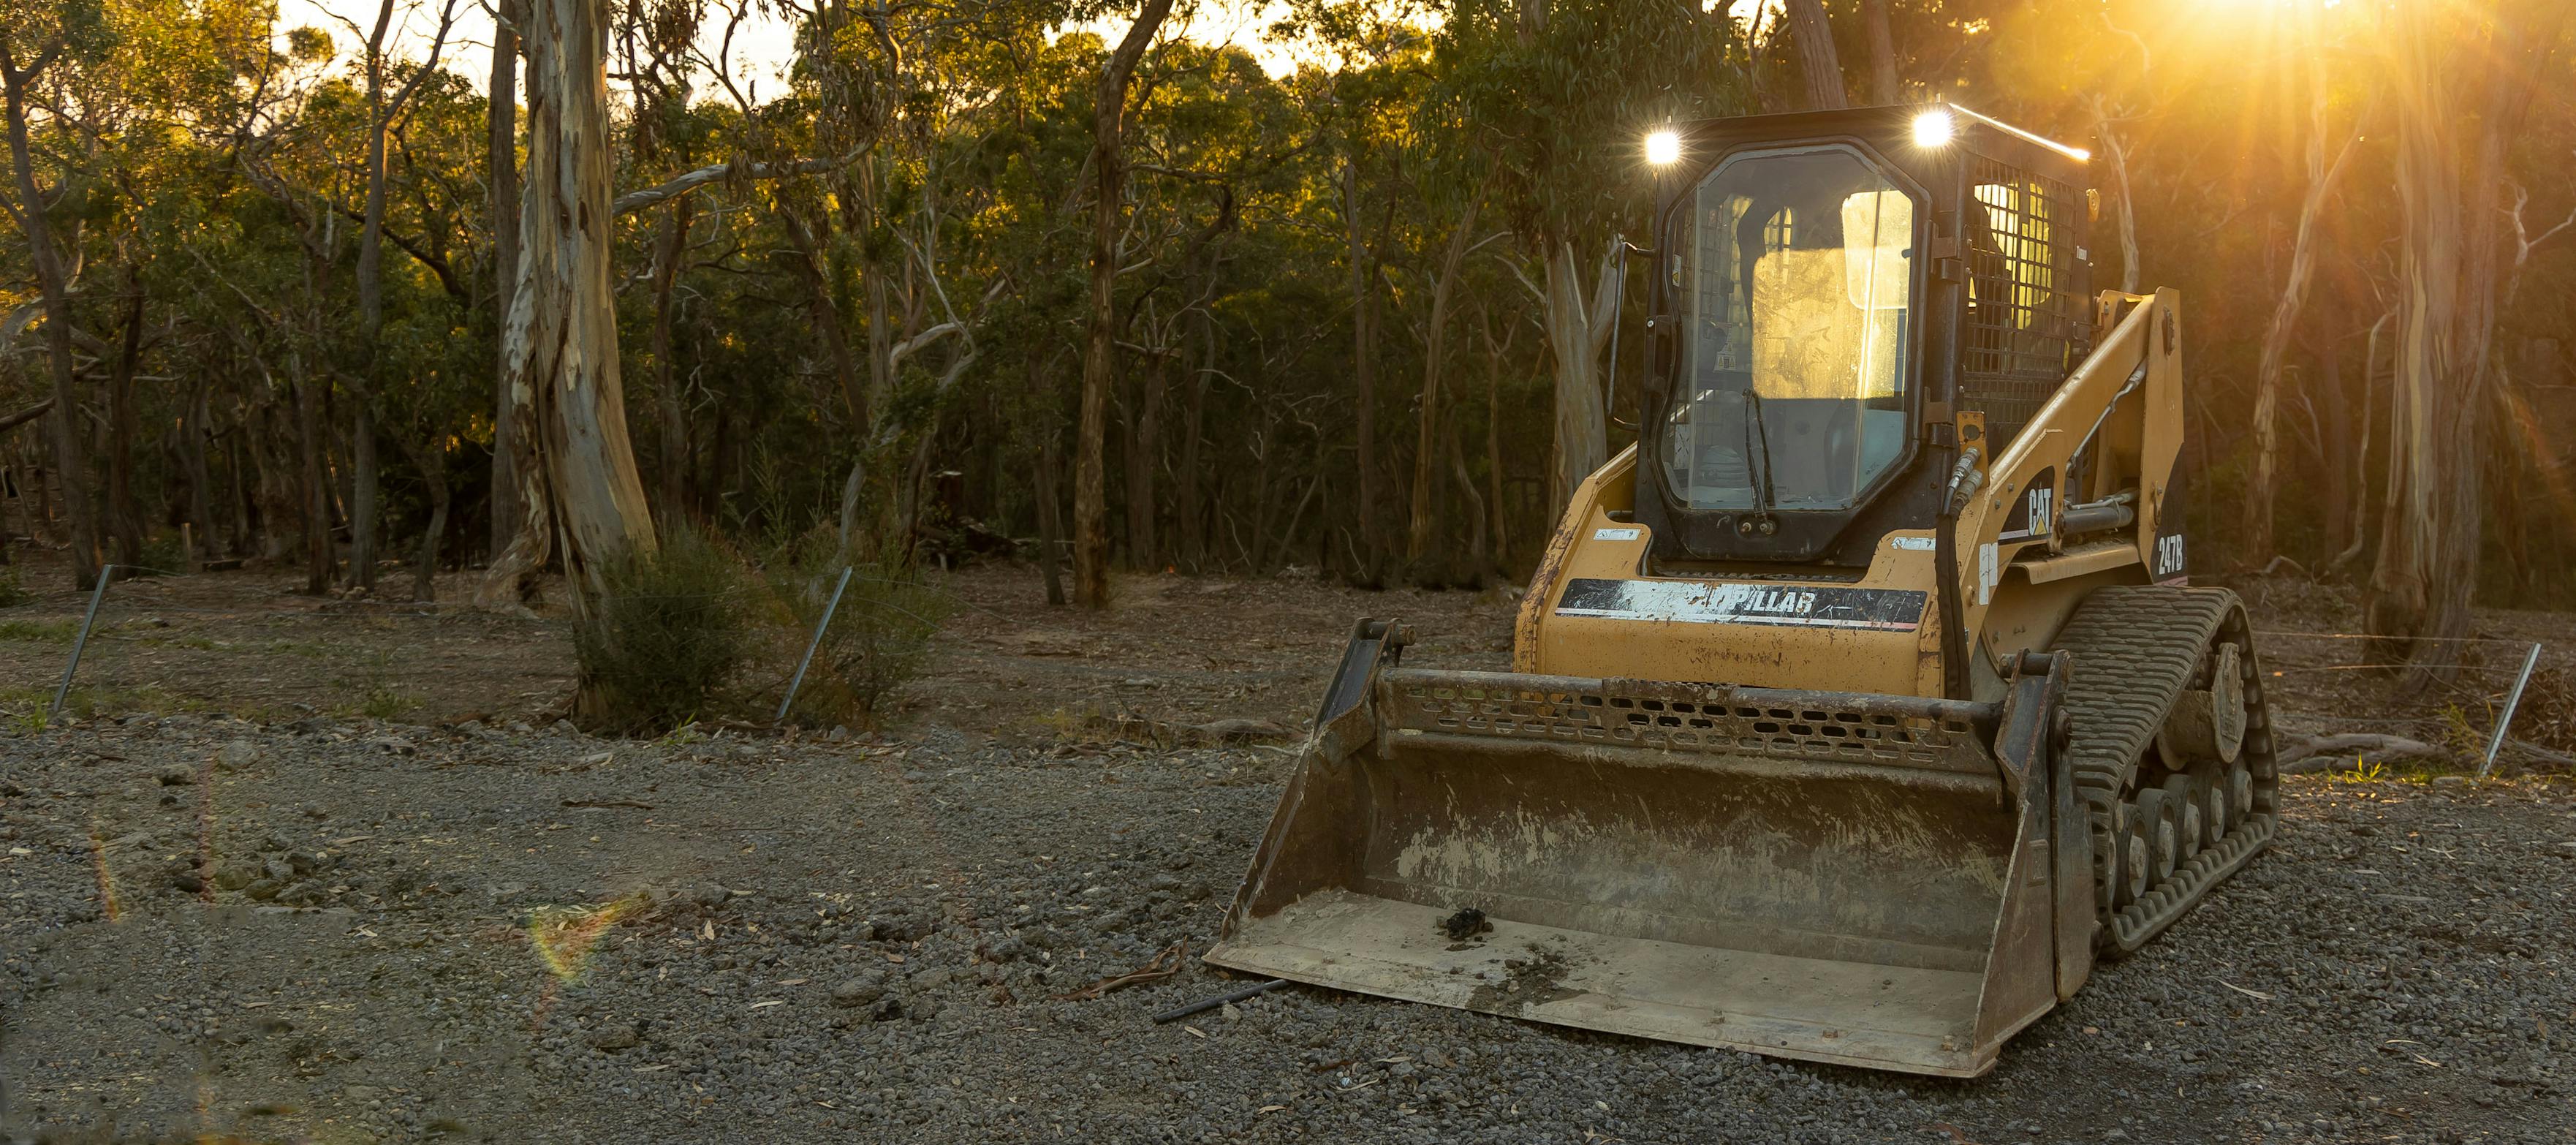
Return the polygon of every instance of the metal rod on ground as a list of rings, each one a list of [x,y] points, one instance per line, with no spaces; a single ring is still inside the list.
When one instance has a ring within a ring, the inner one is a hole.
[[[805,654],[789,684],[773,722],[779,722],[785,719],[805,675],[851,578],[852,568],[845,565],[832,596],[818,623]]]
[[[2508,728],[2534,669],[2542,646],[2540,642],[2533,642],[2515,683],[2499,716],[2477,775],[2482,779],[2488,775],[2505,740]]]
[[[57,693],[47,711],[44,723],[46,727],[58,716],[65,702],[82,656],[85,644],[115,565],[106,563],[99,570],[92,597],[79,630]]]
[[[1154,1015],[1151,1020],[1155,1024],[1163,1024],[1248,998],[1287,984],[1286,979],[1274,979],[1186,1005]]]

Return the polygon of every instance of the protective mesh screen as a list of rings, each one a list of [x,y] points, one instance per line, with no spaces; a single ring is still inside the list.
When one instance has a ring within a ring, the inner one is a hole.
[[[1971,164],[1971,195],[1982,208],[1964,221],[1968,239],[1971,294],[1959,391],[1960,408],[1982,412],[1999,451],[2029,422],[2070,371],[2085,315],[2076,275],[2076,249],[2080,234],[2080,200],[2064,183],[1977,156]]]

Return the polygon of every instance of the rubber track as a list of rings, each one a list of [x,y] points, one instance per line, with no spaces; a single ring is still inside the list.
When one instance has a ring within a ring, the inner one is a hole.
[[[2172,703],[2189,684],[2205,650],[2222,641],[2237,642],[2247,715],[2246,737],[2240,756],[2254,779],[2254,812],[2214,846],[2205,848],[2135,902],[2106,917],[2099,945],[2109,954],[2132,953],[2205,897],[2209,889],[2258,854],[2278,829],[2277,777],[2271,732],[2254,649],[2241,600],[2226,588],[2106,587],[2089,595],[2061,631],[2056,647],[2074,653],[2067,700],[2072,724],[2072,765],[2078,790],[2091,808],[2097,885],[2108,885],[2110,848],[2108,806],[2134,789],[2138,767]]]

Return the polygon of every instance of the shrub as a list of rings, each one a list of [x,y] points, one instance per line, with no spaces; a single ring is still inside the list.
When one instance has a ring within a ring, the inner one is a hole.
[[[13,607],[33,602],[37,599],[36,594],[26,588],[23,583],[20,571],[16,566],[0,566],[0,608]]]
[[[918,675],[928,660],[936,634],[955,606],[952,595],[896,556],[845,555],[830,535],[817,533],[771,562],[768,583],[784,628],[779,644],[788,654],[780,678],[792,674],[829,602],[843,566],[851,569],[849,581],[809,667],[790,714],[797,721],[815,725],[853,722],[872,725],[886,696]]]
[[[573,630],[580,681],[573,716],[591,730],[628,734],[658,733],[691,721],[741,664],[748,648],[743,613],[737,600],[746,575],[738,559],[706,536],[685,526],[665,530],[658,553],[619,558],[602,571],[603,593],[589,601]]]

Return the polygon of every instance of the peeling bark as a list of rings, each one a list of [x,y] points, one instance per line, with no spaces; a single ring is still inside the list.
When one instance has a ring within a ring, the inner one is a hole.
[[[632,549],[654,550],[658,543],[627,432],[610,282],[614,216],[609,212],[610,148],[605,70],[606,0],[529,0],[522,32],[526,38],[529,138],[519,277],[505,334],[505,385],[524,431],[518,461],[522,529],[491,567],[477,599],[484,607],[516,607],[522,580],[541,568],[557,547],[577,607],[586,610],[607,562]]]

